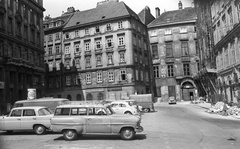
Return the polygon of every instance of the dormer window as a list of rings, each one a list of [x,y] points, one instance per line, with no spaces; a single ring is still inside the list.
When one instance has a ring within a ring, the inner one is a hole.
[[[95,32],[98,33],[100,32],[99,26],[96,26],[95,28]]]
[[[118,23],[118,29],[122,29],[123,27],[123,23],[124,22],[120,21]]]
[[[66,39],[69,39],[70,38],[69,33],[66,33],[65,36]]]
[[[112,29],[110,22],[108,25],[107,23],[107,27],[106,25],[107,28],[107,31],[111,31]]]
[[[167,35],[172,34],[172,33],[171,29],[165,29],[165,35]]]
[[[180,29],[180,33],[186,33],[187,31],[187,27],[181,27]]]
[[[85,31],[85,35],[89,35],[89,28],[86,28]]]

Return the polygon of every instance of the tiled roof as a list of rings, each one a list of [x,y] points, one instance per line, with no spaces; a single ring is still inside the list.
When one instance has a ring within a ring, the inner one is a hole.
[[[181,10],[168,11],[163,13],[157,18],[151,22],[148,26],[148,28],[151,27],[161,26],[170,24],[183,22],[187,21],[196,20],[197,18],[197,16],[195,8],[190,7],[192,8],[179,9]]]
[[[146,6],[138,15],[141,20],[143,24],[147,25],[155,19],[151,13],[149,7]]]
[[[133,11],[123,2],[118,2],[112,1],[105,4],[103,4],[96,7],[96,8],[83,11],[75,12],[73,16],[66,25],[65,28],[66,28],[78,25],[87,25],[91,23],[94,23],[109,20],[115,18],[126,16],[132,16],[139,20],[140,20],[137,14]]]

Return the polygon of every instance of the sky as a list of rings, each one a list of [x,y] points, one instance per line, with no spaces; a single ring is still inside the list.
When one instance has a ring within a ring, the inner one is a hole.
[[[74,7],[76,11],[77,10],[82,11],[90,9],[96,8],[97,2],[104,1],[104,0],[56,0],[43,0],[43,7],[46,9],[44,13],[44,16],[49,15],[53,18],[56,17],[61,16],[61,15],[63,11],[66,12],[68,7]],[[179,0],[120,0],[118,1],[122,1],[134,11],[134,12],[138,14],[141,10],[147,6],[150,8],[151,12],[151,13],[155,18],[155,8],[158,7],[160,8],[160,13],[164,12],[165,11],[177,10],[178,8],[178,4]],[[193,0],[181,0],[182,4],[183,4],[183,8],[187,7],[191,7],[192,5]]]

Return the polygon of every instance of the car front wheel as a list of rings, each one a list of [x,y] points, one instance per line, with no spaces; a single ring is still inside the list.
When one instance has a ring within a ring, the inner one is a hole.
[[[120,135],[123,140],[130,140],[134,138],[132,137],[134,137],[136,132],[131,128],[123,128],[121,131]]]
[[[143,109],[144,113],[145,111],[146,113],[150,111],[150,109],[148,108]]]
[[[133,114],[129,111],[127,111],[123,114],[128,114],[132,115]]]
[[[46,133],[46,128],[44,126],[40,125],[36,125],[34,128],[34,132],[38,135],[42,135]]]
[[[63,135],[64,139],[70,141],[71,140],[75,140],[77,138],[77,134],[75,130],[65,130],[63,133]]]

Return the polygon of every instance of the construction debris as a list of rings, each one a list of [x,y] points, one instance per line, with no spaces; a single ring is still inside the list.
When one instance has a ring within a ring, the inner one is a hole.
[[[210,110],[206,111],[210,113],[215,113],[220,114],[225,116],[232,115],[240,115],[240,108],[236,107],[238,106],[234,106],[230,107],[227,103],[226,105],[224,102],[217,102],[215,105],[208,109]]]

